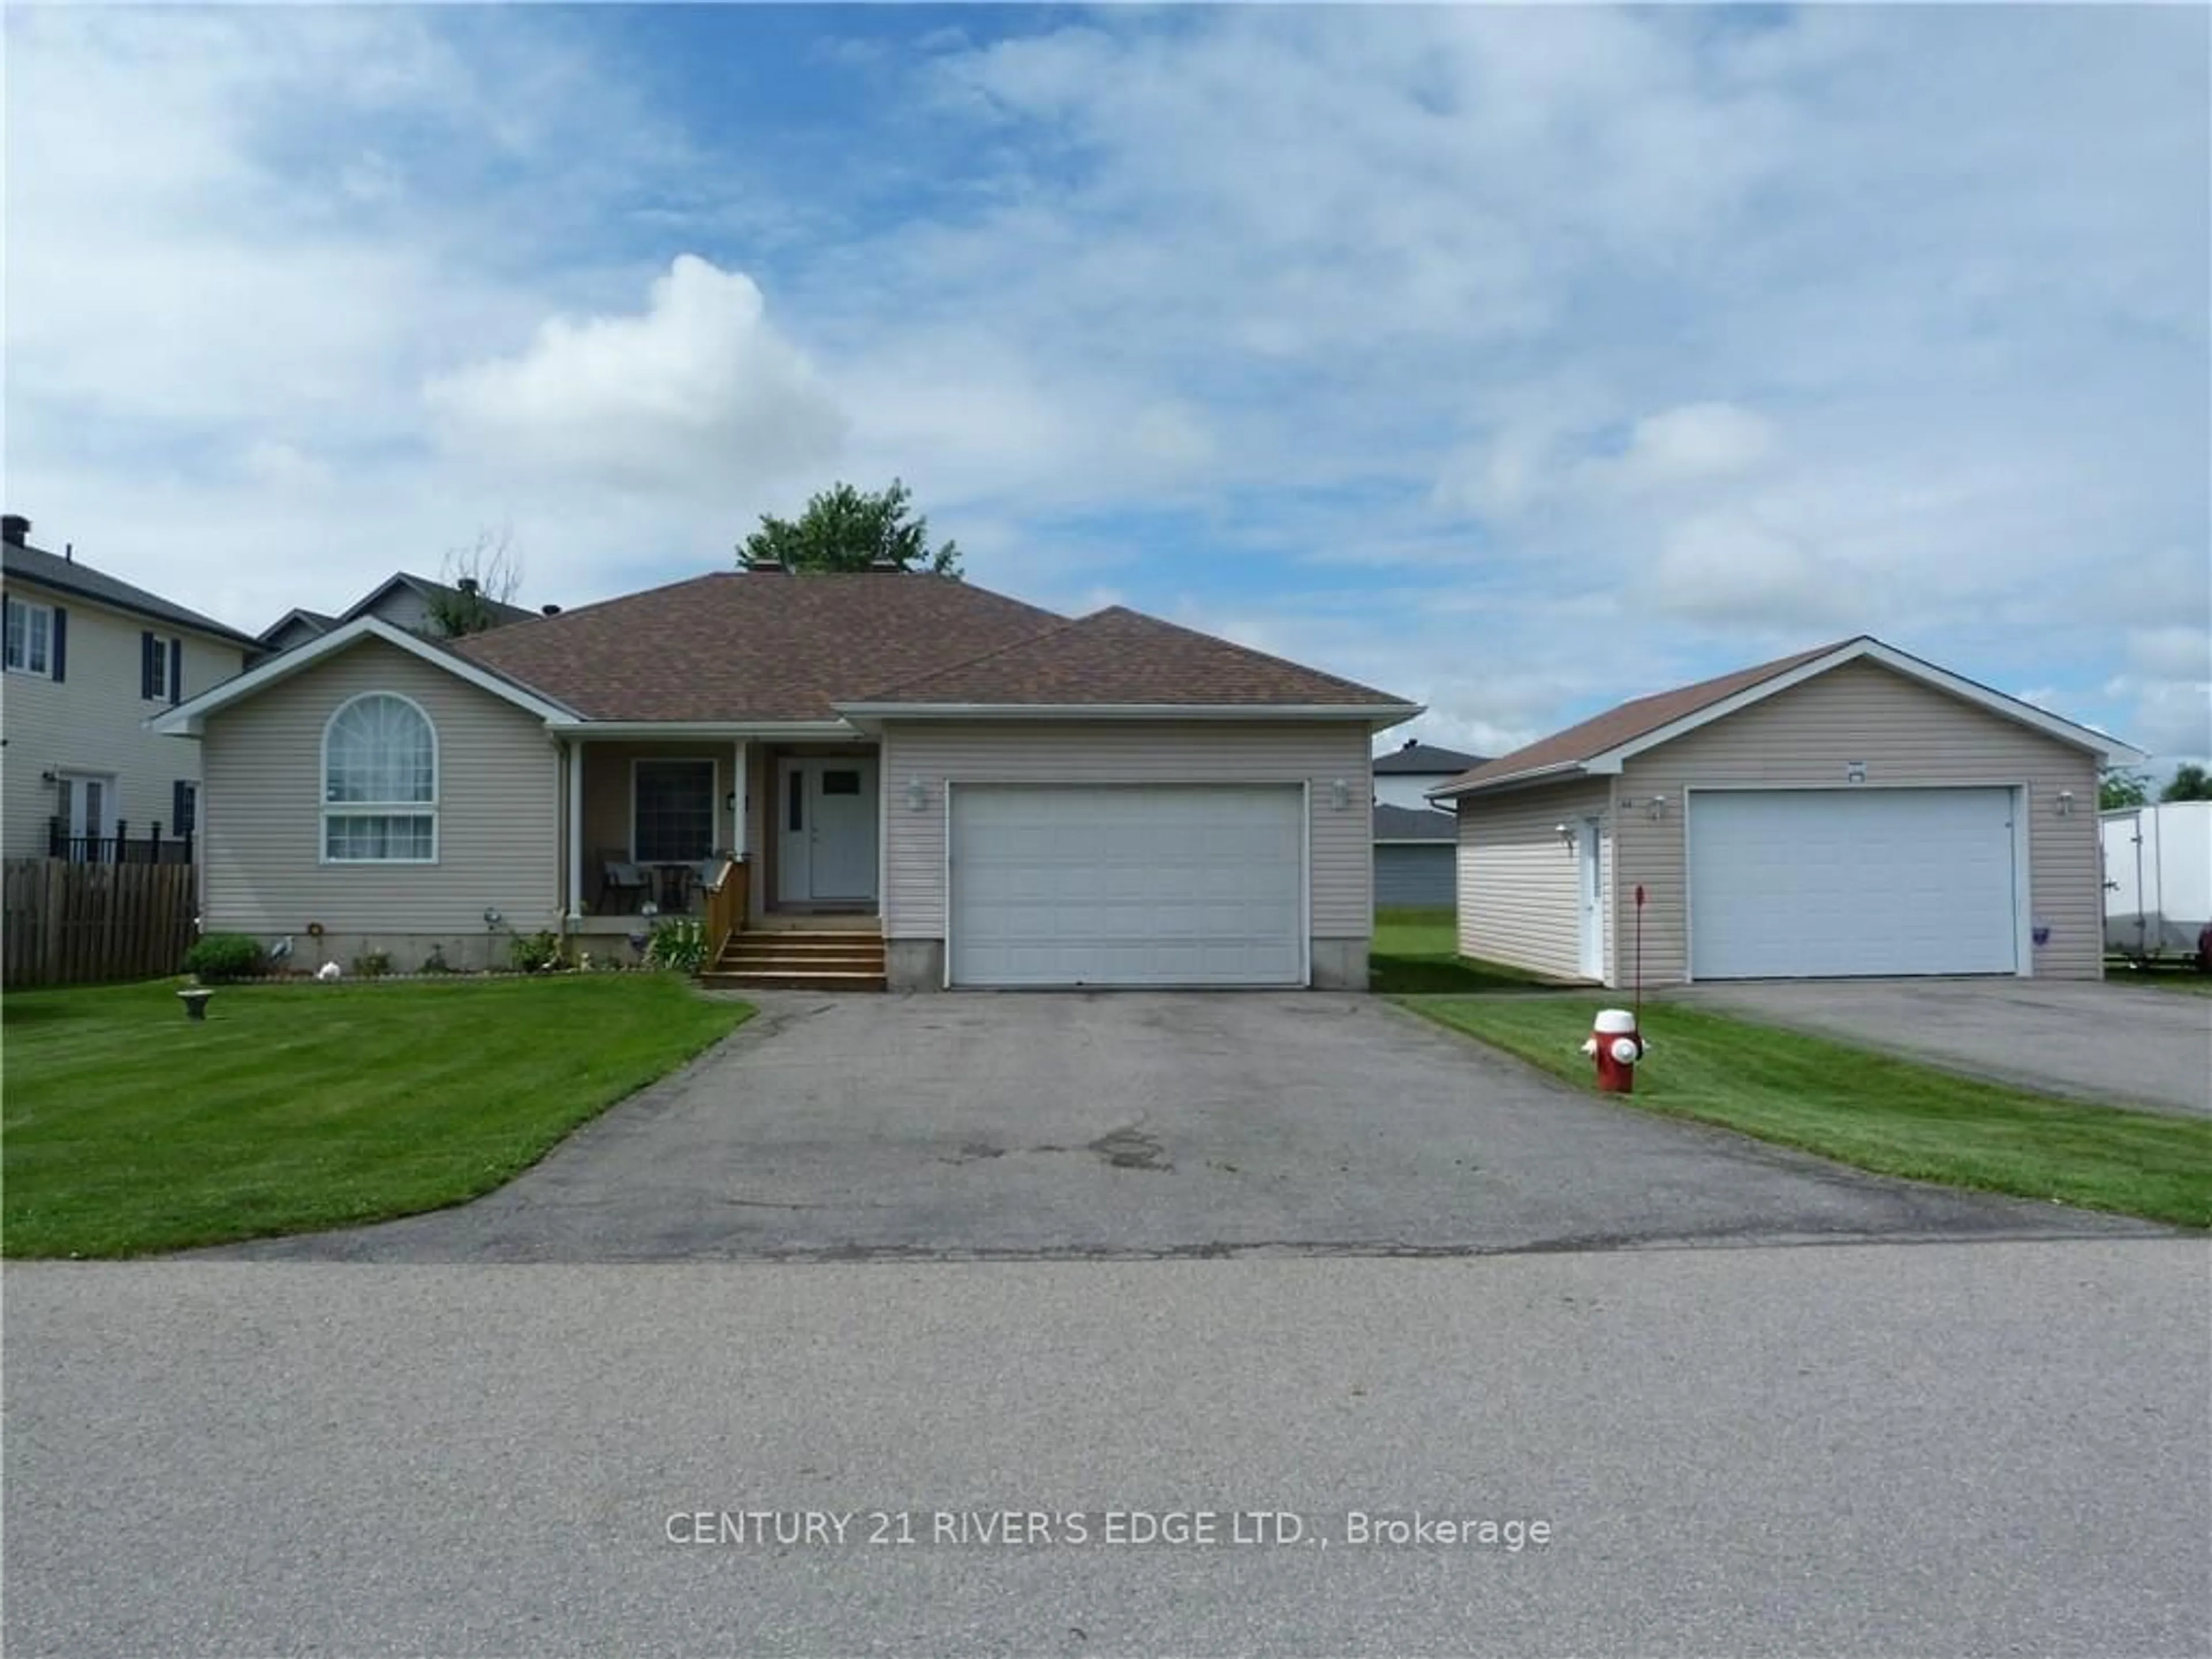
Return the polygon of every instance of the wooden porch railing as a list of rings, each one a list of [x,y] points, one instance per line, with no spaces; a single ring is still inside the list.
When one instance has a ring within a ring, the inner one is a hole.
[[[705,927],[708,963],[716,959],[730,939],[744,930],[747,919],[748,881],[746,866],[743,859],[726,858],[714,881],[707,888],[705,896]]]

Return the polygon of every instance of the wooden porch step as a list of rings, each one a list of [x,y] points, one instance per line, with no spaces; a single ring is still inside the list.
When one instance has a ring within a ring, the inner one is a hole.
[[[824,991],[884,992],[887,988],[886,975],[880,967],[874,971],[770,967],[729,970],[718,966],[700,974],[699,983],[706,988],[732,990],[775,988]]]
[[[811,929],[746,930],[726,941],[699,980],[710,989],[781,988],[881,992],[887,987],[885,945],[879,931]]]

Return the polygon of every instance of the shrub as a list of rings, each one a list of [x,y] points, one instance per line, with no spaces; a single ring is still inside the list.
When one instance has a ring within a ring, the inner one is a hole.
[[[672,918],[658,921],[653,927],[646,954],[649,965],[696,974],[703,963],[706,953],[705,932],[702,923],[693,919]]]
[[[263,971],[263,951],[258,943],[252,937],[234,933],[215,933],[204,936],[191,948],[184,961],[185,970],[206,982],[252,976]]]
[[[511,942],[509,954],[512,965],[521,971],[538,972],[557,967],[562,962],[561,939],[550,930],[529,935],[517,934]]]
[[[354,957],[351,966],[353,973],[357,976],[368,978],[382,976],[392,972],[392,958],[389,952],[380,950],[368,950]]]

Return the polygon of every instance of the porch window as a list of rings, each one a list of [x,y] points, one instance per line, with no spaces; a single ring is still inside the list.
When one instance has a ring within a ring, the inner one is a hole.
[[[324,748],[323,859],[327,863],[434,863],[437,857],[437,758],[434,731],[427,715],[410,700],[395,694],[369,693],[342,704],[325,727]]]
[[[715,848],[714,786],[716,763],[710,759],[648,759],[635,763],[633,857],[643,864],[688,862],[707,859]]]

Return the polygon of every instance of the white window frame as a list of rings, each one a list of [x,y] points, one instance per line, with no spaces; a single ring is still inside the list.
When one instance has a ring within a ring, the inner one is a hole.
[[[4,605],[21,612],[24,618],[21,661],[15,659],[16,654],[9,645],[4,670],[9,672],[23,674],[50,680],[53,678],[53,605],[8,595]],[[43,618],[43,662],[32,663],[33,617]]]
[[[343,701],[326,719],[319,750],[317,836],[318,863],[327,866],[377,867],[436,866],[441,860],[442,750],[435,722],[416,700],[399,692],[379,690],[362,692]],[[428,801],[368,802],[330,800],[330,743],[332,732],[341,717],[355,705],[375,698],[388,698],[407,706],[423,721],[430,740],[431,777]],[[344,858],[330,854],[330,824],[337,817],[428,817],[430,823],[430,850],[428,857]]]

